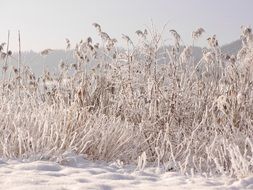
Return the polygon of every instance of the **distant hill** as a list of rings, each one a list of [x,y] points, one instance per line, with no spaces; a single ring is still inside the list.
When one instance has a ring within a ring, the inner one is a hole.
[[[36,75],[41,75],[43,71],[43,67],[45,66],[45,68],[51,72],[57,72],[58,68],[58,64],[59,65],[61,60],[66,62],[69,63],[74,63],[73,52],[74,51],[54,50],[51,52],[46,56],[42,56],[38,53],[31,51],[22,52],[22,64],[25,65],[29,66]],[[17,60],[18,54],[14,53],[12,57],[8,59],[8,65],[12,67],[13,66],[17,67],[18,62]],[[0,60],[0,64],[2,65],[4,60]]]
[[[24,64],[29,66],[35,74],[42,74],[43,68],[44,65],[45,67],[45,68],[52,72],[57,72],[58,68],[59,65],[61,61],[72,64],[75,61],[73,57],[73,51],[55,50],[54,50],[51,52],[46,56],[42,56],[38,53],[32,52],[34,51],[26,52],[22,53],[22,61]],[[18,55],[13,55],[16,56]]]
[[[231,55],[234,54],[232,55],[236,55],[239,50],[241,49],[242,45],[242,44],[241,40],[237,40],[233,42],[225,45],[221,48],[223,52]]]
[[[73,56],[73,50],[68,51],[62,50],[55,50],[51,52],[46,56],[42,56],[38,53],[31,51],[22,52],[22,63],[30,67],[35,74],[37,75],[41,75],[43,70],[43,66],[45,65],[45,68],[52,72],[57,72],[58,68],[58,66],[61,60],[67,63],[71,64],[76,62]],[[238,50],[240,49],[242,44],[240,40],[238,40],[228,44],[227,44],[221,47],[221,48],[224,53],[231,54],[237,54]],[[194,47],[193,50],[194,61],[198,61],[201,59],[202,55],[202,49],[199,47]],[[8,65],[17,67],[17,58],[18,56],[15,52],[13,55],[14,59],[12,58],[8,61]],[[0,64],[2,65],[3,61],[4,60],[0,60]]]

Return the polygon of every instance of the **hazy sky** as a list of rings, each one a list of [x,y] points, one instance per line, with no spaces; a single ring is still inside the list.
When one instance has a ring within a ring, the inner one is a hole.
[[[168,29],[165,33],[170,39],[169,29],[176,29],[181,35],[186,45],[191,43],[191,32],[201,25],[207,32],[204,37],[198,44],[203,45],[207,42],[205,40],[209,35],[216,34],[221,44],[230,42],[239,38],[241,25],[253,25],[253,0],[0,0],[0,19],[1,23],[0,32],[0,42],[6,41],[8,28],[11,32],[11,42],[10,47],[15,50],[17,46],[17,31],[21,30],[22,46],[23,50],[28,50],[32,49],[38,51],[47,48],[65,48],[65,38],[68,38],[75,43],[81,39],[91,36],[97,39],[96,31],[91,24],[94,22],[101,24],[103,30],[113,37],[120,38],[122,33],[129,35],[130,37],[135,36],[135,31],[151,25],[151,18],[159,30],[166,22],[168,25]]]

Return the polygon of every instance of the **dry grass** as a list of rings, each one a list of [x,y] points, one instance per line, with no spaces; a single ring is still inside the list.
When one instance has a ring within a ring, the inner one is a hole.
[[[94,24],[101,38],[102,45],[94,44],[91,38],[82,41],[76,45],[75,51],[76,63],[71,64],[62,62],[60,66],[60,74],[56,76],[46,71],[38,80],[27,67],[21,65],[20,73],[16,70],[8,80],[4,78],[1,82],[0,127],[0,155],[9,158],[15,157],[41,159],[53,159],[60,156],[66,151],[72,150],[79,154],[85,154],[91,159],[113,161],[118,159],[126,163],[139,163],[139,168],[144,163],[155,163],[167,170],[176,170],[185,173],[195,172],[211,174],[224,174],[239,177],[244,177],[252,174],[253,170],[253,65],[252,32],[250,28],[242,27],[242,37],[244,45],[237,57],[224,55],[220,49],[215,35],[207,39],[211,47],[203,49],[203,57],[199,63],[194,63],[190,46],[183,51],[178,50],[181,42],[180,35],[174,30],[170,31],[175,38],[175,46],[165,48],[160,34],[152,30],[136,31],[140,39],[138,44],[134,44],[128,36],[122,35],[127,43],[127,50],[118,49],[116,45],[117,41],[104,32],[99,24]],[[193,35],[194,40],[200,37],[204,30],[199,28]],[[71,42],[67,39],[67,50]],[[0,53],[4,54],[4,46]]]

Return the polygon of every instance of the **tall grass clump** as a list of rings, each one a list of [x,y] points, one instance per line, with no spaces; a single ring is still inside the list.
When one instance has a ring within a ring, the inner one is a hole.
[[[158,32],[152,28],[137,31],[138,43],[134,44],[130,37],[124,34],[121,39],[125,44],[125,49],[117,45],[118,41],[105,32],[98,23],[93,24],[101,40],[98,44],[91,37],[83,39],[75,45],[74,55],[76,62],[70,63],[63,60],[59,65],[59,74],[54,75],[44,68],[43,75],[38,77],[34,75],[31,69],[23,64],[20,56],[18,69],[11,70],[8,66],[8,56],[12,55],[4,43],[0,47],[1,57],[6,60],[2,68],[3,77],[1,81],[0,128],[0,156],[7,158],[59,159],[67,151],[73,151],[77,154],[85,154],[89,159],[111,161],[120,160],[126,163],[155,163],[166,171],[172,170],[187,173],[225,174],[235,177],[244,177],[253,174],[253,42],[253,36],[251,27],[242,27],[241,37],[243,46],[237,55],[227,55],[222,52],[215,34],[208,38],[208,47],[202,49],[203,56],[197,63],[192,55],[193,47],[205,31],[202,27],[192,33],[193,41],[193,46],[183,46],[181,38],[176,30]],[[162,36],[167,34],[174,39],[174,44],[166,46]],[[66,51],[70,51],[71,41],[66,39],[67,46]],[[46,56],[52,49],[46,49],[41,54]]]

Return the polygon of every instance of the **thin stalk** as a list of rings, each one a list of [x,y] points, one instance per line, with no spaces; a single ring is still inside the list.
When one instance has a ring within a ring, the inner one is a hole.
[[[8,29],[8,36],[7,43],[6,56],[4,64],[4,68],[2,70],[3,80],[3,84],[2,89],[3,87],[3,94],[5,89],[5,85],[6,71],[8,70],[6,70],[8,58],[9,46],[10,31]]]

